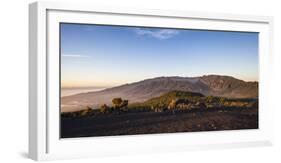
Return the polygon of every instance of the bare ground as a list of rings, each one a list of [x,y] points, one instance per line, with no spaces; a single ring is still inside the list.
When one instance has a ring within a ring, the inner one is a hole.
[[[216,109],[200,111],[181,111],[173,112],[169,111],[157,113],[153,112],[133,113],[129,113],[117,115],[103,115],[73,119],[63,118],[61,120],[61,137],[65,138],[84,137],[101,136],[130,135],[141,134],[172,133],[179,132],[213,131],[224,130],[251,129],[258,129],[258,109],[254,108],[228,108],[226,109]]]

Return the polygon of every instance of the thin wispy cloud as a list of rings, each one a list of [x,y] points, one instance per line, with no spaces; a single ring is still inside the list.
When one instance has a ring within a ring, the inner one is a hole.
[[[62,54],[62,57],[77,58],[88,58],[91,56],[77,54]]]
[[[179,34],[179,31],[170,29],[157,29],[159,30],[153,29],[153,30],[137,28],[137,29],[134,30],[135,33],[140,36],[147,36],[162,40],[168,39],[173,37],[178,34]]]

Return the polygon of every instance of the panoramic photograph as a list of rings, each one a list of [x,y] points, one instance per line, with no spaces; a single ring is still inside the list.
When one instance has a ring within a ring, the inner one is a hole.
[[[209,131],[259,129],[258,108],[259,100],[258,96],[259,60],[258,33],[251,32],[218,31],[204,30],[144,27],[85,24],[60,23],[60,138],[67,138],[131,135]]]

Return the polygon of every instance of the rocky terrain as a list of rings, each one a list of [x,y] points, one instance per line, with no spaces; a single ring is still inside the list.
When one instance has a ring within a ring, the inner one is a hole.
[[[95,136],[108,136],[123,135],[142,134],[165,133],[201,131],[231,130],[240,129],[258,129],[258,98],[231,98],[211,96],[206,96],[200,93],[181,91],[171,91],[147,100],[143,102],[130,103],[128,100],[120,98],[120,97],[112,99],[112,105],[103,104],[98,108],[94,109],[88,106],[84,109],[78,111],[61,113],[61,134],[62,138]]]

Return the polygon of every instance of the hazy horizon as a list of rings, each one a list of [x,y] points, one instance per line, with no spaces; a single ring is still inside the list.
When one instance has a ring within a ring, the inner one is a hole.
[[[154,28],[91,25],[75,24],[61,24],[61,85],[63,89],[70,88],[107,88],[157,77],[167,76],[196,77],[206,75],[222,75],[231,76],[246,81],[258,81],[258,33],[212,31]]]
[[[142,80],[130,82],[131,83],[122,83],[118,85],[106,86],[108,87],[104,86],[80,86],[72,87],[74,86],[66,87],[63,86],[60,88],[65,89],[87,89],[85,90],[90,89],[92,89],[101,90],[114,87],[123,85],[128,84],[129,84],[142,81],[143,80],[148,80],[146,79],[142,79]],[[158,76],[160,77],[147,78],[150,79],[162,77],[183,77],[181,76]],[[257,82],[259,81],[253,80],[247,81],[243,80],[243,81],[248,82]],[[200,76],[192,76],[189,78],[202,77]],[[205,76],[212,75],[217,75],[219,74],[209,74]],[[237,79],[242,80],[242,79],[237,78],[233,76],[231,76]],[[226,75],[218,75],[220,76],[224,76]]]

